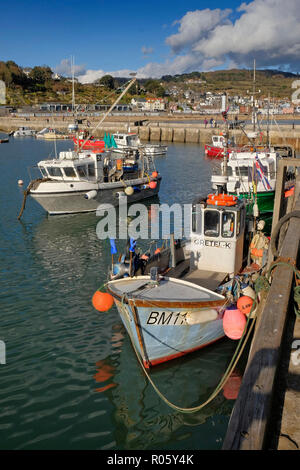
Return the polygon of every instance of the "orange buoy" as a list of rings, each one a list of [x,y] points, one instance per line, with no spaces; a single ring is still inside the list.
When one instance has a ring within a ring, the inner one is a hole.
[[[149,188],[151,189],[155,189],[157,185],[157,182],[153,181],[152,180],[149,184]]]
[[[253,300],[251,297],[247,296],[242,296],[238,299],[237,303],[237,307],[243,314],[248,315],[250,312],[253,304]]]
[[[243,334],[247,321],[245,315],[237,308],[235,309],[226,309],[223,318],[223,327],[225,335],[230,339],[237,340],[241,338]]]
[[[158,172],[157,171],[153,171],[152,173],[152,177],[155,178],[159,177],[158,176]]]
[[[97,290],[94,294],[92,298],[92,303],[95,309],[102,312],[107,311],[113,306],[114,302],[113,296],[107,293],[103,292]]]

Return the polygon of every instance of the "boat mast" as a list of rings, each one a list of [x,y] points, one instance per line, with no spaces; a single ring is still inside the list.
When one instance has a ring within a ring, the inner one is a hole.
[[[228,121],[228,117],[227,113],[229,108],[228,109],[227,103],[228,105],[227,93],[225,93],[225,108],[223,112],[223,116],[225,120],[225,125],[224,140],[225,138],[224,153],[223,165],[222,174],[223,176],[227,177],[227,172],[228,152],[228,140],[229,136]]]
[[[253,80],[253,88],[252,105],[252,113],[253,127],[253,131],[256,131],[256,118],[255,101],[255,96],[256,92],[255,89],[256,71],[256,61],[254,58]]]
[[[74,56],[71,56],[71,62],[72,80],[72,111],[74,114],[75,108],[75,87],[74,66]]]
[[[268,112],[267,117],[268,115],[267,124],[267,147],[269,150],[270,146],[270,128],[269,130],[270,124],[270,93],[269,91],[268,98]]]

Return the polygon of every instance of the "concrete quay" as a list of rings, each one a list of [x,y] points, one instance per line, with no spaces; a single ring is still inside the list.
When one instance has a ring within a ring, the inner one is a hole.
[[[108,119],[92,134],[96,137],[102,138],[105,133],[127,132],[130,127],[130,132],[136,132],[140,137],[141,141],[169,142],[210,144],[212,135],[216,135],[222,132],[222,123],[220,120],[217,128],[213,128],[208,125],[206,127],[202,120],[193,123],[185,122],[176,122],[169,120],[168,122],[154,121],[146,121],[146,125],[134,126],[135,121]],[[4,132],[8,133],[22,126],[27,126],[37,130],[40,130],[46,127],[51,127],[63,132],[67,132],[68,125],[74,122],[74,117],[63,118],[55,116],[48,118],[34,117],[26,118],[6,116],[7,117],[0,117],[0,130]],[[272,143],[280,145],[292,145],[296,151],[300,149],[300,124],[291,125],[279,127],[275,129],[273,125],[270,129],[270,138]],[[230,135],[235,136],[237,143],[242,145],[249,143],[244,133],[240,130],[231,130]],[[90,127],[87,129],[92,130],[99,120],[94,118],[89,118]],[[262,125],[262,130],[265,136],[267,130],[266,125]],[[252,125],[247,125],[244,130],[250,130]],[[83,119],[84,127],[86,127],[86,120]]]

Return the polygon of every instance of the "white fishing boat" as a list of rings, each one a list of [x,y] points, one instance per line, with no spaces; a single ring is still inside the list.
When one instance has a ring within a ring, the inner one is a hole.
[[[257,274],[266,263],[269,240],[262,232],[263,224],[258,228],[253,217],[251,230],[257,230],[254,247],[251,242],[248,255],[249,227],[246,221],[246,205],[244,200],[226,192],[228,155],[225,151],[222,172],[223,180],[218,182],[216,192],[205,197],[201,197],[192,204],[190,223],[190,236],[188,242],[180,240],[176,243],[171,237],[170,247],[157,251],[140,254],[136,250],[132,239],[124,255],[120,257],[118,263],[112,262],[110,279],[106,284],[106,294],[96,290],[92,300],[94,307],[101,311],[107,310],[114,302],[138,356],[146,368],[171,360],[211,344],[226,335],[233,339],[238,339],[243,336],[247,322],[245,313],[250,315],[255,295],[251,288],[251,273]],[[242,292],[245,286],[253,292],[253,297]],[[249,254],[252,268],[242,271],[247,267]],[[112,244],[112,254],[117,252]],[[241,310],[237,308],[239,301]],[[247,278],[247,284],[242,284]]]
[[[148,157],[142,157],[138,159],[116,158],[112,157],[109,151],[98,154],[94,153],[70,151],[59,152],[58,158],[42,160],[38,164],[42,177],[30,183],[28,193],[35,200],[51,215],[96,211],[99,206],[106,203],[117,205],[122,201],[131,202],[154,196],[159,192],[161,177],[156,171],[154,164]]]
[[[111,279],[106,285],[106,292],[112,296],[121,318],[133,344],[135,350],[146,368],[181,356],[213,343],[225,336],[224,325],[224,318],[227,312],[228,305],[234,301],[232,294],[233,285],[244,265],[244,243],[246,235],[246,213],[244,201],[232,196],[221,193],[202,198],[192,204],[191,225],[191,235],[188,242],[171,243],[170,247],[155,254],[145,253],[141,256],[137,253],[131,258],[126,253],[121,259],[120,263],[113,264]],[[97,293],[102,303],[101,292],[97,291],[93,302],[96,309]]]
[[[124,156],[118,159],[113,157],[110,152],[95,152],[82,150],[90,137],[88,134],[85,140],[73,150],[60,152],[57,158],[41,160],[37,165],[43,177],[31,181],[24,192],[23,204],[18,217],[20,219],[24,210],[28,194],[34,199],[50,214],[67,214],[96,211],[103,204],[117,205],[123,202],[131,202],[154,196],[159,192],[161,177],[155,168],[152,158],[143,154],[134,156],[134,159],[129,160]],[[106,117],[137,79],[133,78],[94,129],[99,127]],[[44,137],[50,134],[45,133]]]
[[[21,127],[17,130],[12,133],[13,137],[34,136],[35,136],[36,132],[36,131],[28,127],[24,126],[22,127]]]
[[[167,153],[168,148],[166,145],[158,144],[142,144],[139,137],[137,133],[121,133],[117,132],[119,133],[112,134],[116,147],[114,145],[112,148],[113,152],[122,153],[126,151],[135,150],[140,148],[144,148],[143,149],[146,155],[156,156],[157,155],[163,155]]]

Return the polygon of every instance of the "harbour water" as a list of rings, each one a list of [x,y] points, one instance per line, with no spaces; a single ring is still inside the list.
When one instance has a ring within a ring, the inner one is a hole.
[[[142,372],[116,309],[103,314],[94,310],[90,301],[94,291],[104,282],[111,259],[108,240],[98,240],[96,233],[97,217],[93,213],[68,216],[47,216],[41,207],[29,198],[21,221],[16,220],[22,201],[22,190],[16,183],[21,178],[26,186],[30,179],[28,169],[55,151],[53,143],[27,138],[11,138],[10,143],[0,145],[1,205],[0,297],[1,301],[0,338],[6,345],[6,364],[0,364],[0,449],[97,449],[101,450],[220,449],[234,402],[230,388],[221,392],[213,402],[196,414],[182,414],[168,407],[157,395]],[[189,356],[155,367],[150,374],[158,387],[170,401],[182,407],[196,406],[207,399],[218,383],[232,356],[236,343],[226,339]],[[163,177],[159,197],[156,203],[191,203],[193,197],[210,189],[211,162],[205,160],[203,147],[191,144],[169,144],[167,156],[156,158],[156,165]],[[57,151],[71,147],[70,141],[61,141],[56,143]],[[241,372],[237,371],[235,381]]]

